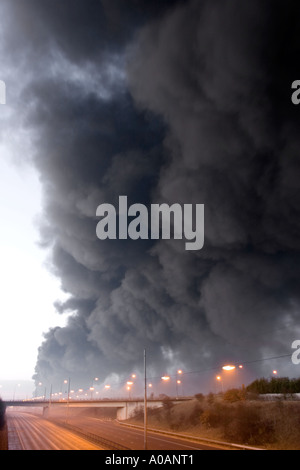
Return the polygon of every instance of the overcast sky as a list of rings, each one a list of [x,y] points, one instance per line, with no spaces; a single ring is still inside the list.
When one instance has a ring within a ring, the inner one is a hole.
[[[291,83],[299,77],[298,62],[300,40],[295,19],[299,14],[299,2],[278,0],[167,1],[103,0],[94,1],[4,0],[1,5],[0,78],[7,84],[7,104],[0,107],[1,171],[1,288],[1,355],[8,358],[1,366],[0,379],[35,376],[36,383],[60,383],[64,377],[72,377],[73,383],[79,385],[97,375],[103,384],[112,375],[121,381],[134,370],[142,370],[144,348],[148,350],[151,373],[155,376],[181,368],[186,371],[210,369],[229,361],[252,361],[291,353],[292,340],[299,339],[299,247],[299,109],[291,103]],[[101,203],[117,204],[120,195],[127,195],[129,203],[205,204],[205,248],[189,253],[181,240],[99,240],[96,236],[96,208]],[[288,357],[280,361],[261,361],[248,366],[254,376],[269,375],[276,366],[285,376],[300,374]],[[199,377],[190,373],[200,387]]]
[[[1,148],[0,173],[0,209],[1,227],[0,244],[1,266],[0,278],[1,286],[1,313],[0,346],[1,366],[0,377],[1,395],[11,398],[16,384],[21,384],[19,391],[24,396],[30,397],[34,388],[32,378],[37,357],[37,351],[43,339],[43,333],[47,331],[50,326],[65,325],[65,319],[58,317],[53,304],[56,299],[67,297],[60,291],[58,279],[51,275],[44,264],[47,258],[45,253],[38,245],[39,236],[35,220],[41,210],[41,190],[37,175],[32,168],[16,164],[11,158],[12,146],[3,144]]]

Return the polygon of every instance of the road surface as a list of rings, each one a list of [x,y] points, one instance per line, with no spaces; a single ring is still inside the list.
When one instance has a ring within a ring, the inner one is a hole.
[[[68,425],[78,428],[85,433],[89,433],[98,436],[100,439],[99,445],[89,442],[88,437],[79,436],[74,432],[59,425],[59,420],[56,422],[52,420],[45,419],[40,415],[21,411],[7,410],[7,414],[9,450],[100,450],[107,449],[107,445],[101,448],[101,438],[131,450],[144,450],[144,433],[143,429],[132,428],[120,424],[114,420],[107,420],[90,416],[68,417]],[[184,451],[207,450],[216,450],[216,447],[202,444],[179,438],[172,437],[162,434],[153,433],[148,430],[147,435],[147,450],[180,450]],[[65,417],[61,422],[65,422]]]
[[[144,429],[133,428],[120,424],[114,420],[106,420],[102,418],[90,417],[91,416],[75,417],[71,416],[68,421],[70,425],[73,425],[87,432],[101,436],[107,440],[121,445],[131,450],[144,450]],[[162,434],[147,431],[147,450],[192,450],[217,450],[216,447],[206,445],[179,438],[172,437]]]
[[[12,411],[8,410],[6,414],[8,429],[8,438],[9,450],[102,450],[99,446],[95,445],[71,432],[60,427],[51,422],[44,419],[39,415],[16,411]]]

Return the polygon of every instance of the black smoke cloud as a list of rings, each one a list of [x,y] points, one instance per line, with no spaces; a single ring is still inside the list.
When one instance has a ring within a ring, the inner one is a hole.
[[[291,82],[299,77],[296,61],[300,43],[296,20],[300,11],[296,1],[263,1],[241,2],[237,0],[173,2],[98,1],[58,2],[28,0],[25,4],[16,0],[8,4],[7,16],[12,26],[7,34],[7,47],[15,58],[28,57],[23,66],[27,73],[23,95],[29,104],[24,113],[25,126],[35,135],[34,165],[39,172],[44,191],[44,215],[40,222],[41,242],[51,253],[49,265],[70,297],[65,303],[57,303],[58,313],[72,312],[67,325],[47,332],[38,353],[35,379],[54,382],[68,375],[79,384],[97,375],[103,379],[111,373],[126,374],[141,366],[143,349],[147,348],[154,375],[180,364],[186,371],[212,367],[229,360],[251,360],[289,352],[296,331],[299,307],[299,112],[291,103]],[[129,202],[205,203],[205,246],[200,252],[186,252],[180,241],[101,241],[96,238],[96,207],[103,202],[117,203],[119,195],[128,195]],[[261,373],[272,367],[262,362]]]

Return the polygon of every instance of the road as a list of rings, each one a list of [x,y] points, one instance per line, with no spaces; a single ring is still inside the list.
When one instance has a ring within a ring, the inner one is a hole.
[[[101,443],[97,445],[77,435],[72,430],[63,428],[51,420],[44,419],[41,415],[34,414],[27,412],[7,410],[7,419],[9,435],[9,450],[102,450],[105,446],[101,448]],[[143,429],[132,428],[120,424],[113,420],[109,420],[88,416],[75,417],[68,417],[68,424],[80,429],[85,433],[90,433],[111,442],[131,450],[144,450],[144,433]],[[216,450],[216,447],[201,444],[178,438],[172,437],[162,434],[153,433],[148,430],[147,435],[147,450],[181,450],[185,451],[204,450]]]
[[[114,420],[104,420],[106,419],[87,416],[81,417],[69,417],[68,422],[73,425],[87,432],[101,436],[108,440],[119,444],[132,450],[144,450],[144,429],[133,428],[120,424]],[[216,447],[206,445],[179,438],[172,437],[162,434],[153,433],[148,430],[147,435],[147,449],[150,450],[206,450],[217,450]]]
[[[51,422],[44,419],[38,415],[25,412],[17,412],[8,410],[6,414],[8,427],[9,450],[103,450],[99,446],[95,445],[71,432],[60,427]]]

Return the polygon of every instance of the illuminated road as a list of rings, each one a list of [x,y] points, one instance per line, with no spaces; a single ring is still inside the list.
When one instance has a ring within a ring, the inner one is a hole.
[[[40,415],[27,412],[7,410],[8,435],[9,443],[9,450],[101,450],[104,449],[93,443],[89,442],[88,438],[80,437],[70,429],[66,429],[53,421],[45,419]],[[132,450],[144,450],[144,433],[143,429],[132,428],[120,424],[113,420],[108,420],[87,416],[80,417],[71,417],[67,420],[69,425],[81,430],[84,434],[89,433],[103,439]],[[147,450],[215,450],[215,447],[194,442],[175,437],[171,437],[163,434],[159,434],[148,431],[147,436]],[[60,420],[64,422],[65,418]]]
[[[132,450],[144,450],[144,433],[143,429],[132,428],[124,425],[119,424],[113,420],[105,420],[95,417],[86,416],[82,417],[71,417],[69,423],[83,430],[103,437],[108,440],[119,444]],[[217,450],[214,447],[178,438],[168,436],[163,434],[159,434],[148,431],[147,436],[148,450]]]
[[[98,446],[91,443],[87,440],[77,436],[77,435],[54,424],[38,415],[7,410],[7,415],[9,450],[102,450]]]

